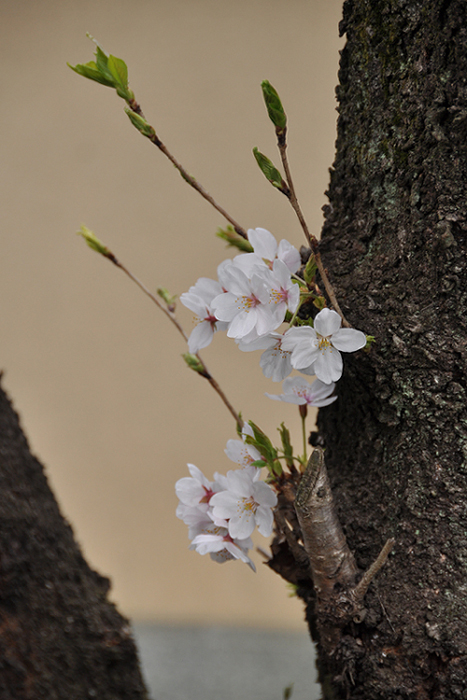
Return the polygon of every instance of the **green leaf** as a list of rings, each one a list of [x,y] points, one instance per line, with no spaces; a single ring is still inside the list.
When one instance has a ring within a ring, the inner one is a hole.
[[[134,97],[132,92],[128,86],[128,70],[126,64],[123,60],[111,55],[108,57],[108,68],[115,82],[115,87],[118,95],[128,101]]]
[[[86,35],[96,44],[96,61],[89,62],[88,64],[78,64],[75,66],[68,65],[77,73],[87,78],[116,89],[118,95],[128,102],[134,99],[134,93],[129,89],[128,82],[128,70],[125,62],[121,59],[108,54],[101,48],[96,40],[89,34]]]
[[[254,433],[254,437],[246,435],[245,438],[245,442],[256,447],[262,456],[267,462],[268,464],[272,464],[277,457],[277,451],[273,446],[270,440],[264,432],[251,421],[248,422]]]
[[[284,455],[286,459],[286,463],[289,468],[293,467],[293,448],[290,441],[290,433],[283,422],[280,427],[278,430],[280,434]]]
[[[253,466],[258,468],[262,468],[266,466],[267,466],[267,462],[266,462],[263,460],[256,460],[252,462],[250,466]]]
[[[313,281],[317,271],[317,266],[314,254],[310,252],[310,255],[306,264],[304,272],[304,278],[308,285]]]
[[[108,67],[108,63],[109,57],[103,49],[99,45],[94,39],[92,39],[96,45],[96,54],[95,52],[97,66],[100,72],[114,82],[113,76]]]
[[[286,126],[287,120],[279,95],[273,86],[266,79],[261,85],[263,93],[263,97],[266,105],[269,117],[277,129],[283,130]]]
[[[108,68],[115,80],[121,87],[126,88],[128,87],[128,70],[126,64],[123,60],[116,57],[111,54],[108,59]]]
[[[243,252],[249,253],[254,251],[252,245],[244,238],[238,234],[232,226],[229,225],[224,229],[219,228],[217,232],[216,231],[216,236],[226,241],[229,247],[234,247],[238,249]]]
[[[109,87],[114,87],[114,82],[112,77],[109,79],[99,71],[95,62],[93,61],[86,64],[78,64],[75,66],[73,66],[69,63],[66,64],[74,71],[80,75],[94,81]]]
[[[288,193],[289,191],[288,187],[281,174],[273,164],[272,161],[263,154],[255,147],[253,149],[253,153],[259,167],[269,182],[275,187],[279,189],[284,193]]]

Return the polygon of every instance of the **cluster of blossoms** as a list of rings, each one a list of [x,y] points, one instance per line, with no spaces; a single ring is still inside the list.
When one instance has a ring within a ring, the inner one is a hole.
[[[248,230],[248,238],[254,252],[237,255],[233,260],[226,260],[218,266],[218,281],[202,277],[179,300],[195,314],[197,324],[188,339],[189,351],[194,354],[209,345],[217,331],[226,331],[228,337],[234,338],[241,351],[263,350],[260,365],[265,376],[276,382],[284,380],[282,395],[266,394],[272,399],[300,405],[323,407],[335,401],[334,388],[343,371],[341,352],[352,352],[365,347],[366,337],[363,332],[341,327],[341,318],[335,311],[325,308],[318,312],[312,325],[292,325],[300,305],[300,279],[296,276],[301,264],[300,253],[284,239],[278,244],[273,235],[265,229]],[[247,552],[252,546],[251,535],[255,527],[266,537],[272,533],[273,509],[278,501],[272,487],[260,480],[260,470],[253,464],[263,458],[255,447],[244,442],[250,426],[244,426],[243,440],[230,440],[225,451],[231,459],[242,465],[241,469],[229,471],[226,476],[215,474],[213,481],[209,481],[196,466],[188,465],[191,476],[178,480],[175,490],[180,501],[176,515],[189,526],[190,548],[221,562],[237,558],[255,568]],[[302,376],[289,377],[293,369],[316,378],[311,384]],[[278,329],[287,318],[293,322],[282,334]]]
[[[277,497],[271,486],[260,480],[260,470],[251,464],[262,457],[255,447],[247,444],[241,440],[229,440],[225,451],[229,458],[242,465],[242,468],[229,471],[226,476],[215,473],[213,481],[209,481],[195,465],[188,465],[191,476],[180,479],[176,484],[176,493],[180,502],[175,513],[189,528],[190,548],[203,555],[209,552],[212,559],[220,563],[229,560],[238,559],[246,563],[255,571],[255,565],[248,556],[248,552],[252,547],[251,535],[256,526],[264,537],[271,536],[273,523],[273,509],[277,503]],[[249,426],[245,425],[244,434],[251,434]]]
[[[316,316],[312,326],[292,326],[283,333],[276,332],[285,319],[286,313],[295,314],[300,304],[300,288],[296,274],[301,264],[300,253],[284,239],[278,244],[273,235],[265,229],[258,228],[247,232],[254,252],[241,254],[220,264],[218,268],[218,281],[202,278],[180,297],[181,302],[195,313],[197,324],[189,337],[189,351],[195,353],[209,345],[215,332],[223,330],[236,341],[241,351],[263,350],[260,365],[265,376],[277,382],[286,379],[294,368],[305,375],[316,375],[318,381],[303,391],[309,396],[316,393],[319,402],[311,405],[324,406],[333,393],[335,383],[342,376],[343,366],[341,352],[353,352],[366,346],[366,336],[362,331],[341,327],[341,317],[334,311],[324,307]],[[287,402],[290,392],[285,391],[281,398]],[[305,399],[299,402],[294,398],[293,403],[308,403]]]

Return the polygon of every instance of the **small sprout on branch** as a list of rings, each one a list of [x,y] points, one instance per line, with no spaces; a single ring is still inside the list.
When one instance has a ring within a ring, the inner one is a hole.
[[[204,377],[208,379],[208,375],[205,367],[201,361],[196,355],[189,353],[184,353],[182,356],[187,366],[194,371]]]
[[[112,262],[117,263],[116,259],[112,252],[106,247],[104,243],[97,238],[93,232],[84,225],[82,225],[76,235],[82,236],[90,248],[95,251],[107,258],[111,260]]]
[[[166,304],[169,311],[173,313],[175,311],[177,295],[171,295],[167,289],[163,288],[159,288],[156,290],[158,295]]]
[[[125,112],[136,129],[144,136],[152,140],[157,138],[155,130],[144,118],[131,109],[125,108]]]
[[[125,62],[121,59],[106,53],[90,34],[86,35],[96,44],[96,61],[91,61],[86,64],[78,64],[74,66],[67,64],[71,69],[80,75],[96,82],[115,89],[118,95],[126,101],[131,107],[134,103],[134,94],[130,89],[128,83],[128,70]]]
[[[290,471],[294,471],[295,470],[293,458],[293,448],[290,441],[290,433],[284,423],[282,423],[279,429],[285,461],[287,466]]]
[[[308,285],[312,283],[316,275],[318,268],[315,255],[311,252],[309,257],[304,270],[304,279],[307,284]]]
[[[252,150],[258,165],[268,181],[280,191],[288,197],[291,195],[287,184],[280,173],[269,158],[268,158],[255,147]]]
[[[223,240],[227,242],[228,247],[234,247],[238,249],[242,252],[248,253],[252,253],[254,251],[253,247],[250,242],[238,234],[232,226],[228,225],[225,229],[219,228],[216,233],[216,236]]]
[[[269,116],[275,127],[278,137],[280,132],[285,134],[287,118],[279,96],[274,87],[266,80],[261,83],[263,94],[263,96]]]

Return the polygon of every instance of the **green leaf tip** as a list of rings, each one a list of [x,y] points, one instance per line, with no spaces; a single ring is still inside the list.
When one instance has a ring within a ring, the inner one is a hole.
[[[307,284],[312,283],[316,275],[317,270],[317,266],[315,256],[312,252],[309,257],[304,270],[304,279]]]
[[[67,65],[74,71],[80,75],[96,82],[115,89],[118,95],[128,102],[134,99],[134,93],[129,89],[128,80],[128,70],[125,62],[121,59],[106,53],[91,35],[87,32],[87,36],[96,44],[96,61],[91,61],[85,64],[78,64],[74,66],[69,63]]]
[[[115,261],[115,258],[111,252],[100,239],[98,239],[92,231],[84,225],[81,225],[80,230],[75,233],[80,236],[84,239],[89,247],[96,252],[114,261]]]
[[[268,114],[276,129],[283,130],[286,128],[287,118],[279,96],[275,89],[268,80],[263,80],[261,84],[264,99],[268,113]]]
[[[158,295],[165,303],[169,311],[173,312],[175,311],[177,295],[173,295],[165,288],[160,287],[156,290]]]
[[[275,167],[270,159],[268,158],[255,147],[253,147],[253,153],[258,165],[268,181],[275,187],[287,195],[289,195],[289,189],[281,174]]]
[[[249,253],[254,252],[253,246],[244,238],[238,234],[232,226],[228,225],[225,229],[219,228],[215,235],[221,239],[227,242],[229,247],[234,247],[238,249],[243,252]]]

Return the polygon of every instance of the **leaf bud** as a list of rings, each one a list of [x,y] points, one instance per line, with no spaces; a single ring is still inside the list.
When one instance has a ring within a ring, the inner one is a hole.
[[[224,229],[219,228],[216,233],[216,236],[227,242],[229,247],[236,247],[242,252],[250,253],[254,251],[252,245],[235,231],[235,229],[229,225]]]
[[[287,119],[279,95],[273,86],[266,79],[261,85],[263,93],[263,97],[265,102],[269,117],[277,129],[284,130],[286,126]]]
[[[280,173],[270,160],[255,147],[253,149],[253,153],[258,164],[258,165],[268,181],[275,187],[287,195],[289,195],[289,190],[287,185]]]
[[[200,359],[196,355],[189,353],[184,353],[182,356],[184,360],[188,367],[199,374],[204,377],[208,376],[204,367]]]
[[[154,128],[142,117],[134,111],[128,108],[125,108],[125,112],[134,126],[142,135],[151,139],[155,138],[156,134]]]
[[[115,262],[116,259],[112,252],[106,247],[104,243],[97,238],[93,232],[84,225],[83,224],[77,234],[83,237],[89,247],[95,251],[108,258]]]
[[[175,310],[177,295],[171,295],[167,289],[163,288],[158,288],[157,291],[158,296],[161,297],[166,304],[169,311],[174,312]]]
[[[309,257],[304,270],[304,279],[307,284],[309,284],[314,280],[317,270],[317,266],[315,256],[311,252]]]

